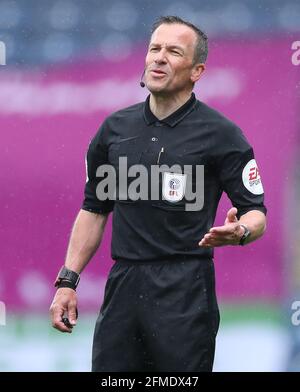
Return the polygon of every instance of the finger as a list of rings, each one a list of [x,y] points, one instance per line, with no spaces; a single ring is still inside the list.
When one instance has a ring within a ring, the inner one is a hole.
[[[202,246],[206,244],[207,240],[203,237],[198,243],[199,246]]]
[[[75,326],[78,312],[77,314],[77,309],[76,302],[70,302],[68,306],[68,318],[71,324],[71,325]]]
[[[213,237],[213,235],[211,234],[207,234],[209,233],[205,234],[203,238],[200,240],[198,244],[205,242],[209,240],[211,240],[209,239]]]
[[[204,242],[206,241],[201,241],[197,244],[201,247],[205,247],[203,248],[210,247],[211,247],[211,246],[209,242],[209,241]]]
[[[212,243],[214,244],[216,242],[228,243],[228,242],[232,241],[232,237],[230,236],[216,236],[214,237],[210,237],[210,238],[205,240],[205,243]]]
[[[72,333],[72,328],[66,326],[65,323],[61,320],[59,321],[57,321],[53,326],[53,327],[61,332],[68,333]]]
[[[199,241],[198,245],[201,246],[205,247],[206,246],[211,246],[210,243],[211,245],[211,241],[213,241],[213,237],[211,236],[204,236],[201,241]]]
[[[203,237],[199,242],[199,243],[210,239],[215,237],[217,235],[214,233],[208,232],[210,233],[206,233]]]
[[[217,232],[208,233],[204,235],[204,236],[199,243],[204,243],[212,241],[221,241],[228,242],[233,240],[234,234],[232,231],[228,232],[222,232],[224,231],[219,232],[215,231]]]
[[[207,248],[210,247],[216,247],[220,246],[229,245],[230,243],[230,242],[227,238],[226,240],[222,239],[216,240],[218,239],[212,239],[204,241],[203,241],[199,243],[199,246]]]
[[[233,225],[225,225],[227,226],[223,226],[215,227],[211,228],[209,232],[211,234],[232,234],[234,230],[235,229],[231,226]]]
[[[64,312],[64,310],[65,309],[54,306],[51,310],[52,316],[51,318],[52,322],[52,326],[56,329],[62,332],[67,332],[71,333],[72,331],[72,329],[67,327],[63,322],[62,319]]]
[[[209,233],[206,233],[201,240],[200,240],[198,244],[200,245],[201,244],[212,239],[219,239],[221,240],[224,236],[225,235],[230,236],[228,235],[232,235],[232,231],[231,230],[228,234],[227,230],[226,232],[220,231],[222,232],[214,231],[211,230],[216,229],[218,228],[212,228]],[[222,229],[223,231],[223,226]]]
[[[237,208],[233,207],[227,212],[227,218],[229,222],[236,222],[237,220],[236,213],[237,215]]]
[[[227,216],[224,223],[224,225],[229,225],[227,224],[233,223],[229,221]]]
[[[203,248],[212,248],[218,244],[222,242],[217,241],[219,242],[213,241],[205,241],[207,242],[203,242],[200,244],[199,242],[199,246]]]

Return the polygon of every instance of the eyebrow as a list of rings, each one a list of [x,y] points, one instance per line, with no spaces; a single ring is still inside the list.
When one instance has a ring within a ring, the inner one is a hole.
[[[167,45],[165,46],[169,49],[177,49],[183,52],[184,54],[184,50],[181,46],[175,45]],[[156,43],[151,43],[149,46],[149,48],[154,46],[155,47],[160,47],[163,45]]]

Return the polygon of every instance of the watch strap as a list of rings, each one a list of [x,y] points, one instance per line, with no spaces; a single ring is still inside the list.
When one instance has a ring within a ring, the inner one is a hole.
[[[58,288],[68,288],[72,289],[76,291],[76,287],[75,287],[74,283],[71,282],[67,280],[62,279],[56,286]]]
[[[250,235],[251,233],[247,226],[243,224],[240,224],[240,226],[244,228],[245,231],[244,232],[243,236],[240,238],[239,245],[244,245],[246,240]]]
[[[73,288],[75,291],[80,281],[80,275],[74,271],[71,270],[63,266],[60,270],[54,284],[55,287],[68,287]],[[65,286],[61,286],[64,281]],[[65,285],[68,284],[68,286]]]

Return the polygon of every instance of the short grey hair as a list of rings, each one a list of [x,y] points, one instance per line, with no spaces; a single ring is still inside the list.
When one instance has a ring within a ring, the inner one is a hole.
[[[197,40],[194,53],[194,61],[193,59],[194,64],[199,63],[205,63],[207,59],[208,53],[208,38],[206,34],[195,25],[177,16],[161,16],[156,20],[152,26],[151,35],[160,25],[165,24],[180,24],[185,25],[191,28],[195,32],[197,36]]]

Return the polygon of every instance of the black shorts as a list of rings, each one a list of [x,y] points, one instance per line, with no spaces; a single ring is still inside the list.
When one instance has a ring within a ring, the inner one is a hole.
[[[219,312],[215,292],[215,277],[213,260],[201,259],[184,261],[142,262],[131,262],[119,261],[114,264],[109,274],[105,290],[104,300],[96,323],[93,342],[92,371],[104,372],[149,371],[189,371],[193,372],[212,371],[215,349],[215,340],[219,325]]]

